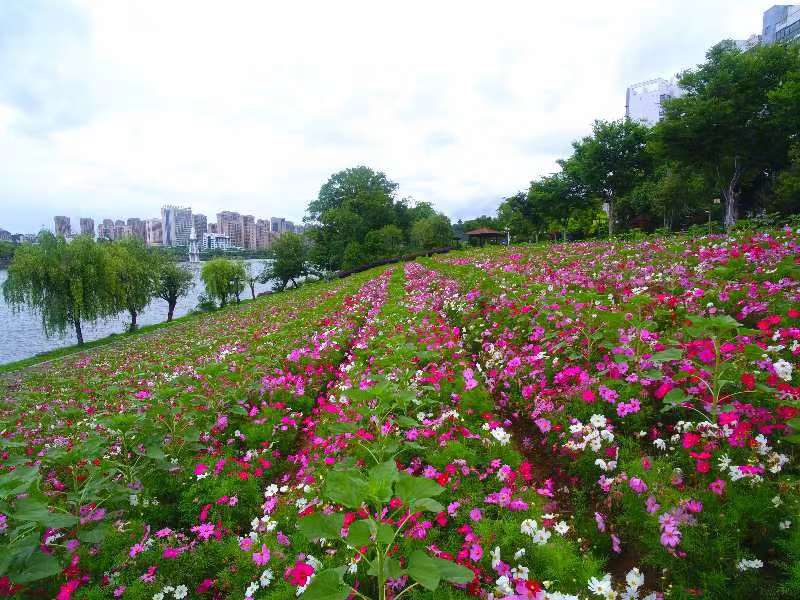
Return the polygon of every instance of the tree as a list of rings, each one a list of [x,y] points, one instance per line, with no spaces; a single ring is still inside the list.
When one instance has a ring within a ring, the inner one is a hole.
[[[530,205],[529,210],[539,218],[547,225],[550,231],[561,231],[563,240],[566,241],[570,226],[571,219],[581,216],[586,217],[580,213],[595,213],[597,209],[596,203],[586,201],[586,191],[566,170],[542,178],[531,183],[527,198]]]
[[[520,192],[503,200],[498,208],[498,227],[509,231],[512,240],[539,241],[539,236],[546,231],[546,221],[540,205],[533,203],[527,192]]]
[[[281,235],[273,244],[273,261],[267,268],[262,276],[262,281],[277,280],[279,289],[284,290],[290,281],[296,286],[298,278],[307,274],[308,247],[302,236],[288,232]]]
[[[244,288],[245,275],[243,263],[222,258],[216,258],[204,263],[201,272],[201,278],[204,284],[206,292],[211,299],[219,302],[220,307],[225,307],[231,298],[236,298]]]
[[[374,230],[368,232],[364,239],[364,252],[370,260],[395,257],[402,253],[404,244],[404,236],[402,231],[397,225],[391,224],[378,229]]]
[[[306,220],[310,225],[307,234],[313,243],[311,261],[323,269],[332,270],[339,268],[343,263],[346,248],[354,242],[360,245],[368,233],[390,224],[396,224],[400,218],[408,218],[408,208],[404,202],[396,203],[394,199],[397,184],[387,179],[386,175],[363,166],[337,172],[321,187],[318,198],[309,204]],[[356,257],[349,257],[357,263],[366,262],[367,258],[363,253]]]
[[[118,310],[125,310],[129,313],[130,319],[129,332],[137,330],[137,319],[140,312],[149,304],[155,293],[157,271],[155,259],[148,251],[143,242],[133,237],[127,237],[109,244],[102,245],[108,254],[110,273],[109,287],[112,291],[114,302]]]
[[[245,275],[245,279],[251,291],[251,296],[253,300],[256,298],[255,289],[255,285],[261,278],[262,273],[256,273],[253,269],[253,264],[248,262],[244,263]]]
[[[3,287],[3,293],[7,302],[16,310],[25,305],[41,313],[43,329],[46,335],[54,333],[63,334],[68,326],[73,328],[79,345],[83,344],[82,322],[91,322],[114,313],[113,299],[108,288],[110,273],[107,257],[98,244],[88,236],[78,236],[68,243],[63,237],[44,231],[39,234],[37,244],[26,244],[18,247],[8,270],[8,277]]]
[[[796,110],[800,105],[799,90],[800,50],[796,44],[775,44],[758,46],[741,53],[732,42],[726,41],[714,46],[707,54],[705,63],[682,74],[678,83],[686,90],[685,96],[666,102],[664,117],[656,129],[656,135],[668,158],[702,169],[706,178],[723,196],[725,213],[724,222],[728,231],[734,226],[740,207],[740,197],[745,186],[752,186],[760,180],[768,179],[787,164],[789,145],[796,136],[798,120]]]
[[[437,214],[420,220],[414,223],[411,230],[411,243],[413,247],[424,250],[439,247],[449,246],[452,242],[453,238],[452,228],[449,220],[444,214]]]
[[[166,301],[168,306],[167,322],[173,321],[175,307],[179,298],[188,294],[189,290],[194,286],[194,278],[192,273],[187,269],[168,259],[157,262],[157,278],[155,286],[155,295],[160,298]]]
[[[793,214],[800,213],[800,141],[791,150],[790,155],[792,162],[790,167],[781,172],[776,188],[776,196],[773,208],[774,208],[785,214]]]
[[[595,121],[592,130],[592,135],[573,143],[574,153],[567,161],[560,161],[562,168],[572,179],[580,184],[587,195],[587,200],[598,198],[606,203],[608,216],[608,234],[613,237],[616,223],[615,208],[617,199],[629,193],[646,175],[650,166],[650,159],[645,150],[649,132],[645,126],[626,118],[618,121]]]

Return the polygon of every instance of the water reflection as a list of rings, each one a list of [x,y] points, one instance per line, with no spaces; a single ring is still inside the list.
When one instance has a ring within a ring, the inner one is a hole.
[[[10,306],[6,304],[0,292],[0,364],[22,359],[53,349],[75,344],[76,340],[74,331],[69,331],[61,338],[57,336],[47,338],[43,333],[40,316],[28,310],[13,313]],[[82,328],[85,341],[89,341],[125,331],[129,318],[125,313],[109,319],[99,321],[94,324],[85,323]],[[179,299],[175,311],[175,318],[184,315],[196,307],[199,295],[205,290],[199,275],[201,264],[185,264],[194,273],[195,285],[187,296]],[[160,299],[154,299],[138,317],[138,324],[143,325],[155,324],[166,320],[167,310],[167,303]],[[253,272],[261,272],[266,260],[248,260],[253,266]],[[271,289],[271,284],[256,284],[256,294]],[[0,269],[0,287],[7,278],[7,271]],[[248,285],[241,297],[250,298],[250,290]]]

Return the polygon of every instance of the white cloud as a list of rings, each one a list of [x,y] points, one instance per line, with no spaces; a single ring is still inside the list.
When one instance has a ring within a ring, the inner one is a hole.
[[[544,3],[522,2],[315,2],[293,3],[237,2],[84,2],[55,11],[33,2],[0,18],[14,35],[0,49],[0,69],[22,64],[33,67],[0,84],[0,201],[5,229],[32,230],[58,213],[99,217],[155,216],[164,202],[185,204],[210,215],[227,208],[262,216],[283,215],[298,219],[330,173],[362,163],[384,171],[400,185],[400,194],[430,201],[453,217],[492,212],[499,198],[526,187],[530,179],[554,170],[556,159],[569,153],[571,141],[587,132],[594,118],[617,118],[623,115],[626,84],[672,73],[701,61],[705,50],[724,37],[744,37],[760,29],[761,8],[749,2],[665,2],[650,1]]]

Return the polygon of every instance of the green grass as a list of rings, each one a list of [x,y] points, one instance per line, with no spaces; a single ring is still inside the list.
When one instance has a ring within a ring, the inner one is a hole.
[[[86,342],[82,345],[71,345],[36,354],[30,357],[9,363],[0,364],[0,374],[14,372],[38,364],[88,350],[146,334],[175,325],[187,322],[212,313],[206,312],[191,312],[186,315],[175,318],[170,322],[165,321],[155,324],[140,326],[133,332],[113,333],[105,337]],[[250,298],[240,300],[240,304],[230,304],[223,309],[215,311],[235,309],[254,301]]]

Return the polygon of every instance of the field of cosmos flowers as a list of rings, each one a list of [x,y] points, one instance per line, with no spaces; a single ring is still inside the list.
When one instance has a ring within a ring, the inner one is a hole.
[[[800,419],[800,233],[785,229],[733,237],[681,238],[479,249],[396,265],[275,295],[44,367],[10,375],[0,382],[0,595],[27,598],[218,599],[516,599],[800,598],[800,486],[797,466]]]

